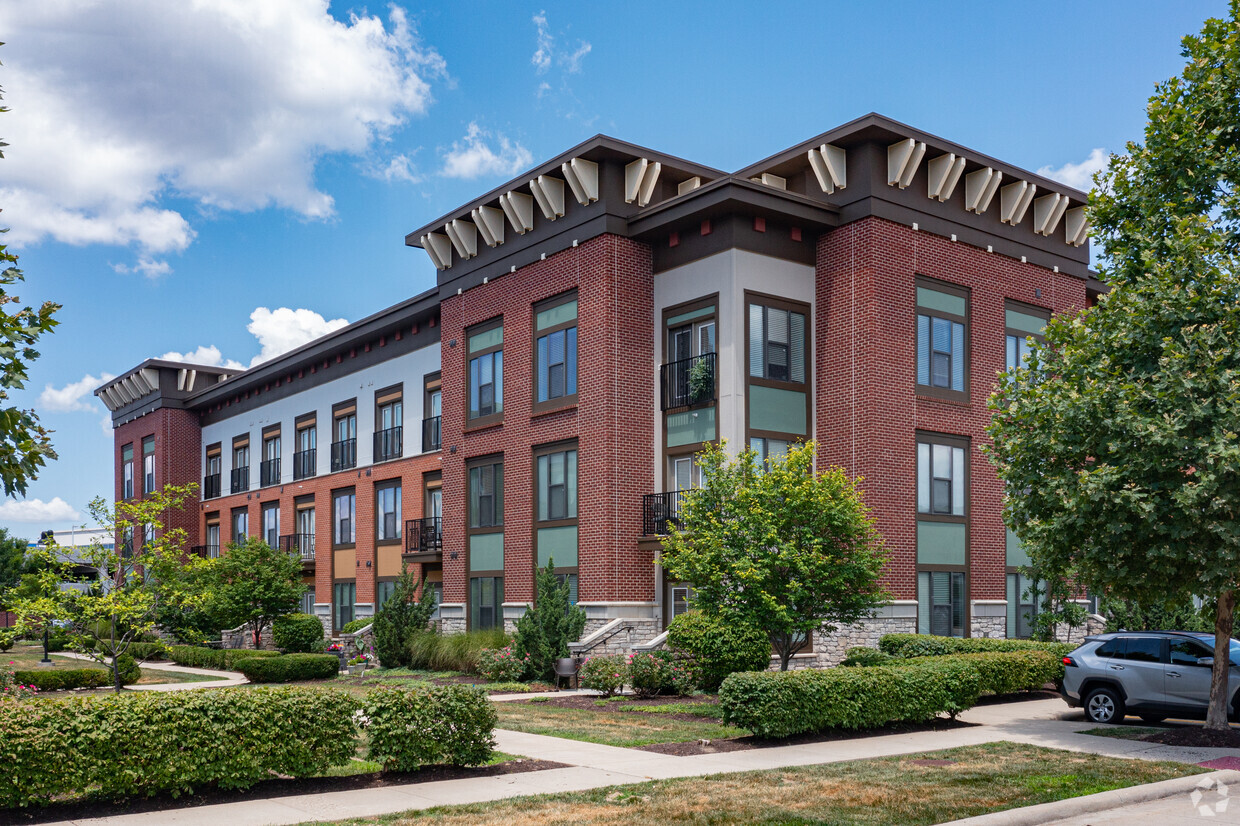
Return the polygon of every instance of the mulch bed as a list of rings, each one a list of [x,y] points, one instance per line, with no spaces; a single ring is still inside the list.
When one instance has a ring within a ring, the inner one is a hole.
[[[1223,748],[1240,749],[1240,730],[1218,731],[1189,726],[1178,726],[1157,732],[1143,735],[1139,739],[1146,742],[1177,746]]]
[[[0,809],[0,826],[7,824],[33,824],[67,820],[113,816],[309,794],[379,788],[387,786],[471,778],[478,778],[569,767],[565,764],[550,761],[519,759],[485,767],[469,768],[438,766],[427,767],[411,772],[379,772],[340,777],[302,778],[275,778],[260,782],[245,790],[222,790],[209,785],[192,794],[175,797],[165,794],[147,798],[134,798],[121,802],[82,800],[60,803],[24,810]]]
[[[636,747],[640,750],[678,756],[683,756],[727,752],[795,745],[808,744],[930,731],[947,731],[971,727],[975,725],[956,720],[938,719],[922,724],[896,724],[862,731],[850,730],[837,730],[799,735],[780,739],[767,739],[751,736],[719,740],[658,744]]]

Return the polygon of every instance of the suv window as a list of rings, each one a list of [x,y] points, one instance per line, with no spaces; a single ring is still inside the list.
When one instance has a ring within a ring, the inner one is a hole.
[[[1174,665],[1181,665],[1196,666],[1198,658],[1212,656],[1212,654],[1202,646],[1189,640],[1181,640],[1170,643],[1170,663]]]
[[[1162,662],[1162,648],[1163,640],[1159,638],[1152,638],[1132,637],[1127,639],[1127,643],[1123,659],[1131,661],[1158,663]]]
[[[1121,638],[1107,640],[1095,650],[1094,655],[1098,657],[1109,658],[1120,656],[1122,654],[1125,640]]]

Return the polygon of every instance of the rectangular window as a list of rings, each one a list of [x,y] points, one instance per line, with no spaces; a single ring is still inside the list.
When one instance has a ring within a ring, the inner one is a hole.
[[[498,576],[470,577],[470,630],[484,630],[503,627],[502,605],[503,601],[503,576]]]
[[[210,558],[219,558],[221,545],[220,526],[218,521],[213,522],[208,522],[206,526],[206,556]]]
[[[143,494],[147,495],[155,492],[155,441],[153,436],[144,438],[142,442],[144,475],[143,486]]]
[[[1043,309],[1008,301],[1005,305],[1006,367],[1009,371],[1024,366],[1032,347],[1031,340],[1042,341],[1045,327],[1049,319],[1049,312]]]
[[[267,486],[279,484],[281,477],[281,439],[278,431],[273,435],[264,435],[262,447],[262,460],[260,466],[260,486]]]
[[[562,451],[547,453],[537,456],[536,461],[537,469],[538,521],[551,521],[577,519],[577,449],[571,449]]]
[[[314,586],[310,586],[302,596],[300,604],[300,611],[305,614],[314,615],[314,608],[316,599]]]
[[[356,496],[353,490],[333,492],[333,546],[353,546],[356,541],[355,521],[356,517]]]
[[[968,291],[964,288],[918,279],[916,289],[916,338],[917,352],[916,381],[919,390],[928,389],[931,395],[967,400],[967,360]]]
[[[469,419],[484,419],[502,414],[503,405],[503,327],[502,322],[468,333],[469,377]]]
[[[1032,622],[1040,610],[1036,599],[1041,584],[1019,573],[1008,573],[1006,577],[1007,581],[1007,638],[1029,639],[1032,635]]]
[[[234,442],[232,458],[231,485],[231,493],[237,493],[243,492],[249,489],[249,450],[248,437],[238,437]]]
[[[385,580],[376,583],[376,603],[375,608],[376,614],[383,609],[384,605],[393,596],[397,583],[393,580]]]
[[[966,489],[965,448],[962,444],[919,441],[917,447],[917,513],[964,517],[966,512]]]
[[[248,535],[248,508],[238,508],[233,510],[231,515],[232,539],[232,543],[241,543],[245,541]]]
[[[438,372],[424,377],[424,412],[422,436],[422,452],[431,452],[441,449],[442,433],[441,435],[442,409],[441,376]]]
[[[750,447],[756,455],[756,459],[763,468],[769,467],[771,461],[785,456],[792,442],[785,440],[766,438],[751,437],[749,441]]]
[[[660,371],[661,406],[664,411],[713,401],[716,397],[716,331],[715,304],[708,302],[698,302],[699,306],[666,317],[667,339],[666,360]]]
[[[749,373],[751,377],[791,383],[806,383],[806,315],[783,307],[752,303],[749,306]]]
[[[148,523],[143,526],[143,546],[144,550],[149,550],[154,542],[156,537],[156,527],[152,524]]]
[[[122,498],[127,499],[133,498],[134,494],[134,448],[132,444],[127,444],[122,449],[122,477],[123,481]]]
[[[401,485],[397,482],[384,484],[376,488],[377,542],[399,542],[401,535]]]
[[[918,573],[918,633],[944,636],[965,637],[965,617],[966,581],[964,572],[922,571]]]
[[[222,492],[221,484],[222,466],[222,448],[218,442],[206,448],[206,464],[202,490],[203,498],[207,499],[219,497]]]
[[[356,404],[354,400],[337,406],[333,413],[333,440],[331,448],[331,471],[335,472],[355,467],[357,462],[356,439]]]
[[[350,622],[354,619],[356,598],[356,582],[334,583],[334,591],[333,600],[335,611],[336,626],[335,630],[339,632]]]
[[[503,466],[501,461],[469,467],[469,495],[470,499],[469,524],[471,528],[497,527],[503,525]]]
[[[317,427],[312,417],[308,422],[298,423],[295,433],[295,452],[293,456],[293,474],[294,480],[298,480],[312,477],[317,474]]]
[[[279,503],[269,503],[262,506],[262,522],[263,538],[267,545],[273,548],[278,548],[280,534]]]
[[[296,508],[295,524],[296,532],[295,541],[298,549],[303,559],[313,559],[315,555],[315,509],[312,497],[308,497],[303,501],[297,503]]]
[[[403,397],[401,387],[387,389],[376,394],[376,410],[374,448],[374,462],[380,462],[398,458],[403,454]]]
[[[577,300],[574,292],[569,298],[561,297],[535,306],[536,405],[558,406],[577,397]]]
[[[578,529],[577,478],[578,452],[576,447],[552,446],[538,449],[535,454],[535,474],[537,519],[535,530],[535,567],[542,569],[551,564],[558,579],[569,586],[571,604],[577,602],[578,574]]]

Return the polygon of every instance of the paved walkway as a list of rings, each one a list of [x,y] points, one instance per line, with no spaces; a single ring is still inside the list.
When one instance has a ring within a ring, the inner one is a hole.
[[[505,752],[570,764],[569,768],[496,776],[277,798],[70,822],[79,826],[176,826],[267,826],[380,815],[444,805],[491,801],[513,797],[563,791],[576,791],[669,778],[830,763],[927,751],[1005,740],[1135,759],[1168,759],[1194,763],[1232,754],[1227,749],[1186,749],[1074,733],[1089,726],[1078,711],[1069,711],[1059,699],[978,706],[961,717],[975,726],[947,731],[933,731],[681,757],[504,730],[496,731],[497,746]]]
[[[126,690],[164,692],[238,686],[249,683],[247,678],[239,672],[225,671],[183,666],[161,662],[142,662],[140,668],[215,677],[220,679],[196,682],[183,682],[128,686]],[[75,659],[95,661],[84,655],[72,652],[57,652],[52,655]]]

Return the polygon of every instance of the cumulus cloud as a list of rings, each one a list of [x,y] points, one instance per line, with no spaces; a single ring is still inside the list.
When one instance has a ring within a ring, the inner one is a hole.
[[[10,144],[1,195],[12,230],[7,241],[21,247],[47,239],[73,244],[107,244],[136,248],[142,257],[131,269],[152,277],[168,270],[153,256],[186,250],[196,235],[175,197],[206,211],[284,208],[311,220],[331,217],[335,205],[331,195],[318,189],[313,176],[319,158],[336,152],[364,157],[412,116],[424,114],[432,101],[431,82],[447,76],[443,57],[420,41],[401,8],[392,5],[386,20],[361,12],[340,23],[328,13],[328,0],[220,0],[208,3],[172,3],[160,0],[6,0],[0,8],[0,29],[5,32],[6,139]]]
[[[95,402],[93,395],[94,389],[116,377],[108,373],[103,373],[98,377],[87,374],[80,380],[56,389],[51,383],[46,385],[39,398],[39,403],[42,410],[54,412],[94,412],[99,409]]]
[[[372,162],[363,166],[363,173],[370,177],[389,182],[397,181],[416,184],[423,180],[411,158],[404,154],[398,154],[383,162]]]
[[[214,367],[222,367],[227,369],[244,370],[244,365],[234,360],[224,358],[220,349],[214,345],[200,346],[195,349],[184,353],[175,351],[170,351],[156,357],[162,360]]]
[[[521,145],[500,134],[494,135],[494,144],[490,142],[492,135],[475,122],[471,122],[462,141],[456,141],[443,156],[444,163],[441,175],[452,178],[473,179],[489,175],[511,176],[529,167],[533,159],[531,152]]]
[[[1054,168],[1048,165],[1039,169],[1038,174],[1047,177],[1083,191],[1087,192],[1093,188],[1093,175],[1107,166],[1110,156],[1105,148],[1094,148],[1086,159],[1079,163],[1067,163],[1060,167]]]
[[[44,523],[74,521],[80,519],[80,513],[57,495],[49,503],[37,498],[18,501],[7,501],[0,505],[0,520],[9,522],[30,523]]]
[[[301,346],[347,325],[348,321],[343,318],[328,320],[318,313],[307,309],[291,309],[283,306],[273,311],[265,307],[258,307],[250,315],[251,320],[246,329],[257,338],[261,347],[260,353],[251,361],[251,367]]]

